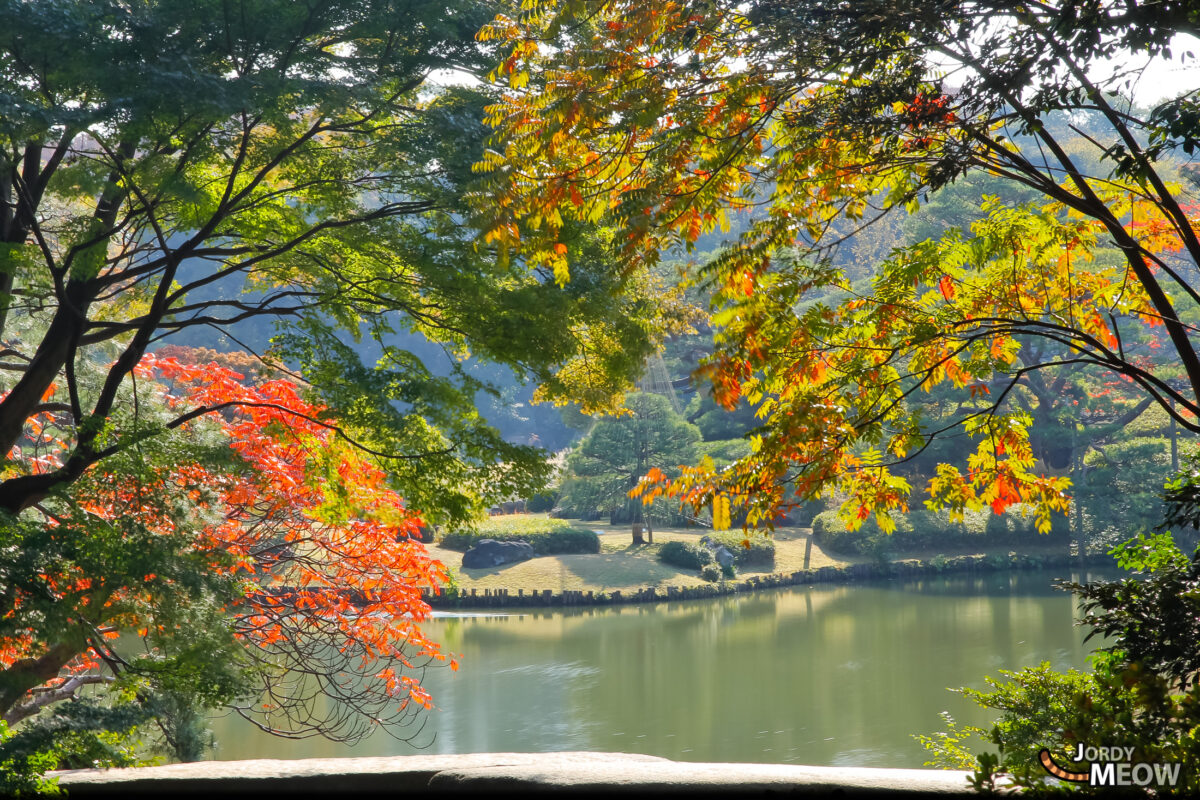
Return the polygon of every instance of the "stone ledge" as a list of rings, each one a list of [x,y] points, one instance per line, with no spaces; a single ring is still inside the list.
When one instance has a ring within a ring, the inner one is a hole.
[[[189,795],[262,794],[321,794],[337,796],[385,793],[531,792],[588,793],[628,791],[679,794],[777,795],[781,793],[849,797],[940,795],[968,795],[967,773],[956,771],[799,766],[782,764],[677,762],[646,755],[587,752],[499,753],[287,760],[214,761],[130,769],[65,771],[54,773],[70,798]]]

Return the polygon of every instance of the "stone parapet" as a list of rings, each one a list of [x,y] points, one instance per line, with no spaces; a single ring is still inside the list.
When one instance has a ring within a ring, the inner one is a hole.
[[[129,769],[63,771],[55,774],[71,800],[78,798],[198,795],[221,797],[232,794],[245,795],[317,794],[351,798],[367,794],[407,795],[429,793],[553,792],[570,794],[619,793],[754,795],[834,795],[842,797],[970,795],[965,771],[800,766],[783,764],[678,762],[646,755],[587,752],[499,753],[287,760],[214,761]]]

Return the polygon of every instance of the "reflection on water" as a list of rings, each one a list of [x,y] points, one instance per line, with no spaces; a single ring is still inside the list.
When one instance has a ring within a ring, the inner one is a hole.
[[[317,739],[295,742],[275,739],[232,717],[215,721],[219,759],[279,758],[426,753],[583,750],[643,753],[688,761],[734,761],[919,768],[926,757],[911,735],[939,729],[939,711],[948,710],[962,723],[985,725],[991,716],[945,688],[963,686],[984,687],[983,676],[1049,661],[1058,669],[1085,666],[1084,631],[1073,626],[1073,596],[1050,587],[1055,574],[1032,572],[786,589],[743,596],[664,604],[508,614],[440,614],[425,627],[448,651],[461,654],[461,670],[431,669],[423,680],[438,706],[412,746],[381,733],[351,748]]]

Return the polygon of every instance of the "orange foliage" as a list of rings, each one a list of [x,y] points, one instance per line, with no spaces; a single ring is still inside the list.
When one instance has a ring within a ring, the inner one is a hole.
[[[361,452],[341,440],[324,407],[305,402],[295,384],[277,379],[249,387],[233,369],[214,363],[188,363],[176,358],[147,355],[135,370],[140,381],[155,381],[164,401],[179,414],[188,408],[207,411],[197,419],[212,418],[241,460],[240,468],[219,472],[198,463],[179,463],[150,481],[117,474],[96,475],[98,489],[77,500],[82,509],[99,520],[134,519],[161,537],[179,533],[172,522],[160,516],[158,504],[139,500],[169,492],[184,495],[200,510],[218,511],[215,522],[200,525],[193,535],[195,552],[211,554],[210,565],[217,573],[236,579],[226,610],[234,621],[235,634],[258,661],[273,663],[280,644],[290,653],[329,647],[358,658],[357,673],[377,683],[375,690],[401,708],[432,705],[430,697],[412,678],[398,678],[393,664],[412,668],[434,660],[456,665],[419,628],[431,609],[422,599],[422,590],[440,591],[448,576],[443,565],[428,555],[416,534],[421,520],[386,483],[385,474]],[[169,581],[152,574],[117,586],[109,575],[83,575],[75,565],[42,577],[62,601],[79,607],[153,608],[155,596],[170,592]],[[38,657],[46,646],[32,631],[0,641],[0,670],[23,658]],[[101,609],[87,616],[107,620],[102,634],[124,629],[146,633],[152,621],[127,611],[106,619]],[[98,669],[101,654],[87,647],[49,685],[61,683],[67,675]]]

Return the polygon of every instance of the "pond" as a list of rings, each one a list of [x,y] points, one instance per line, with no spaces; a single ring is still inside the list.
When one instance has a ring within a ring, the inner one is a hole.
[[[792,588],[709,600],[504,614],[440,615],[425,627],[449,652],[461,654],[461,670],[431,669],[423,681],[438,706],[412,744],[379,733],[352,747],[315,739],[293,742],[273,738],[230,716],[214,721],[218,759],[366,756],[423,753],[601,751],[651,754],[684,761],[762,762],[879,767],[921,767],[927,755],[911,735],[942,729],[938,712],[948,710],[959,722],[986,725],[993,717],[946,687],[985,687],[983,677],[1048,661],[1057,669],[1084,668],[1093,643],[1083,645],[1084,630],[1074,626],[1075,599],[1051,586],[1055,577],[1088,577],[1038,571]]]

